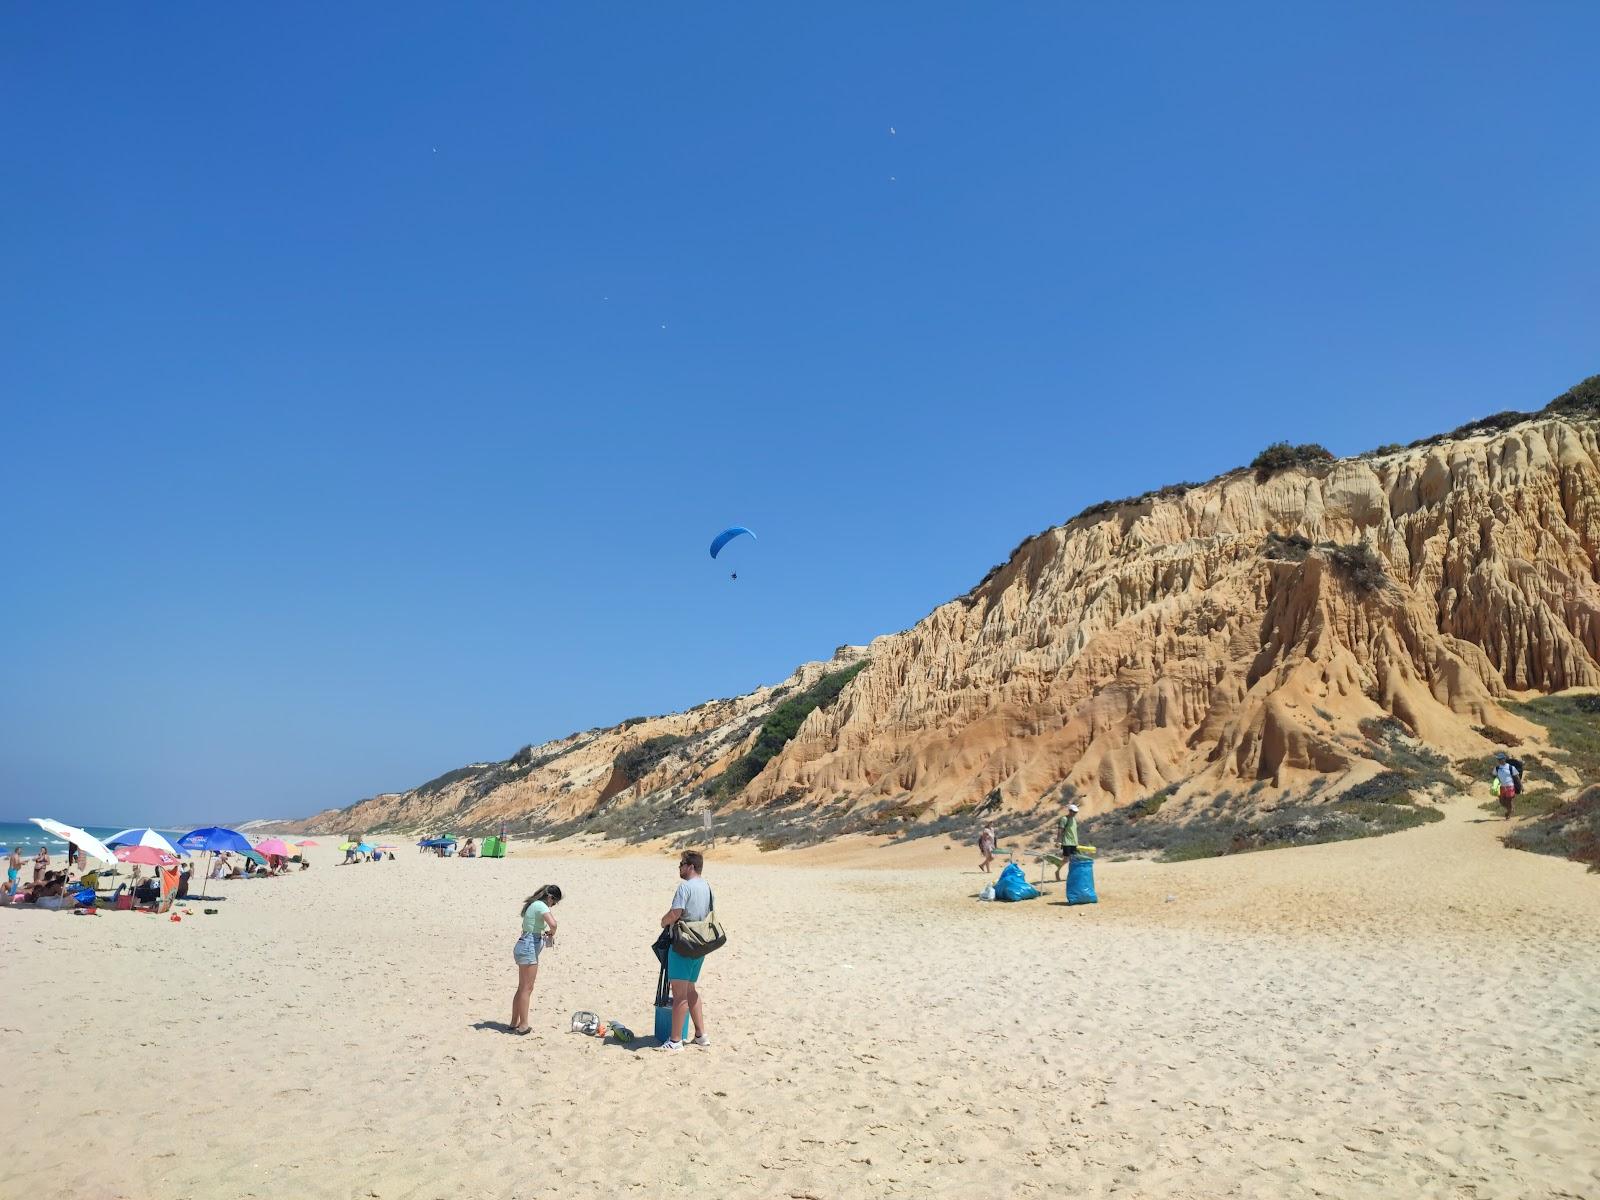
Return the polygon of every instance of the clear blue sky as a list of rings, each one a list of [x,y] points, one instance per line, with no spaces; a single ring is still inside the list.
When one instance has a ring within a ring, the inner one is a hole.
[[[1600,366],[1600,161],[1594,79],[1596,5],[598,5],[540,1],[497,5],[12,4],[0,19],[0,502],[0,815],[148,823],[309,813],[588,726],[743,692],[845,642],[901,629],[973,583],[1022,538],[1099,499],[1232,468],[1280,436],[1353,452],[1546,400]],[[736,548],[737,584],[705,552],[711,534],[736,521],[761,534]]]

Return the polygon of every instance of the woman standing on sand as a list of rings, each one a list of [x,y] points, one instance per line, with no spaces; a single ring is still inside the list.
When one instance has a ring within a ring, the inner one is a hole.
[[[977,844],[981,855],[980,871],[984,873],[990,873],[996,844],[996,837],[992,827],[986,826],[980,833]]]
[[[531,1033],[528,1019],[531,995],[536,979],[541,949],[554,943],[557,924],[549,910],[562,900],[562,892],[558,885],[546,884],[526,899],[522,908],[522,933],[514,946],[514,960],[518,967],[518,986],[514,996],[510,1031],[519,1035]]]

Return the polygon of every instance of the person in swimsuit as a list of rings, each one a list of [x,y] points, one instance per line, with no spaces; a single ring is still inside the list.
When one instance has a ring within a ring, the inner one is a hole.
[[[20,872],[23,864],[23,860],[20,846],[13,846],[10,851],[7,872],[7,896],[15,894],[19,887]]]
[[[50,869],[50,855],[46,846],[41,844],[33,860],[33,881],[36,885],[43,882]]]
[[[980,871],[984,873],[991,873],[991,866],[996,845],[996,836],[992,827],[986,825],[980,833],[977,844],[981,856]]]

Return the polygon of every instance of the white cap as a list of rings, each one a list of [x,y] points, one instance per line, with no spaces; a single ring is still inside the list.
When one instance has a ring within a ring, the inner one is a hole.
[[[1079,812],[1079,806],[1074,803],[1069,803],[1068,807],[1068,811],[1074,813]]]

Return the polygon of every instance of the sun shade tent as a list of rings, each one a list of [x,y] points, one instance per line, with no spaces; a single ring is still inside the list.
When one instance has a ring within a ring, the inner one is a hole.
[[[506,845],[503,839],[493,836],[485,838],[482,846],[481,857],[490,858],[503,858],[506,854]]]

